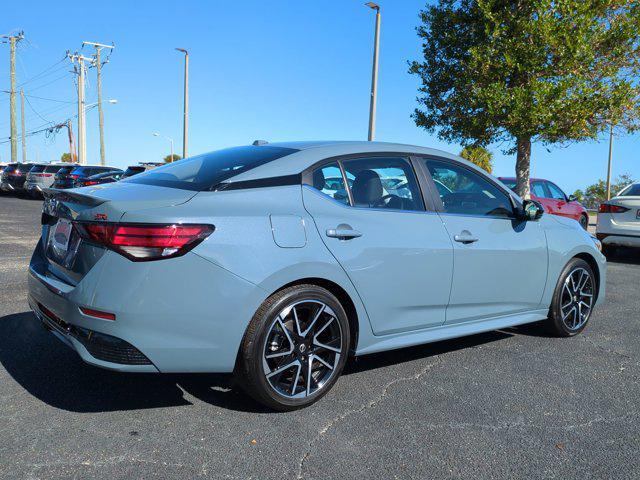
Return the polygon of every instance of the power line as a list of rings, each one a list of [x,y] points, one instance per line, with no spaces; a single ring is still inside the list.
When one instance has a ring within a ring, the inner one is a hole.
[[[64,57],[52,65],[48,67],[39,73],[24,81],[17,86],[20,87],[38,79],[54,73],[66,67],[66,64],[50,72],[49,71],[58,65],[66,60],[66,57]]]
[[[25,97],[28,97],[36,99],[50,101],[60,103],[66,103],[70,104],[75,103],[75,101],[67,100],[51,99],[53,98],[42,97],[33,95],[29,95],[25,94]]]

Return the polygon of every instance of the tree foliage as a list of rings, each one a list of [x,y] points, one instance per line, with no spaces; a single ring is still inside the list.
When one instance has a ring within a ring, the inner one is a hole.
[[[580,190],[576,190],[573,195],[579,202],[589,209],[597,209],[600,204],[606,200],[606,180],[600,180],[594,184],[587,187],[584,191]],[[622,174],[613,181],[611,185],[611,195],[614,196],[625,187],[631,183],[634,183],[632,177],[628,174]]]
[[[493,155],[490,151],[485,148],[481,146],[470,145],[463,148],[459,155],[463,158],[473,163],[479,167],[483,169],[489,173],[492,173],[492,167],[493,169],[492,161]]]
[[[168,163],[179,160],[182,158],[180,155],[174,153],[173,156],[171,154],[164,157],[164,159],[163,159],[165,163]]]
[[[72,163],[77,162],[77,155],[74,154],[72,159],[70,152],[67,152],[62,154],[60,159],[62,163],[63,162]]]
[[[631,132],[639,127],[638,120],[640,90],[637,79],[640,72],[640,2],[625,0],[440,0],[421,12],[422,25],[416,30],[423,41],[423,59],[411,63],[410,72],[421,78],[417,108],[413,116],[417,125],[429,131],[436,131],[442,140],[483,145],[498,142],[505,146],[505,153],[516,154],[517,194],[528,197],[531,143],[553,144],[594,139],[612,122]]]

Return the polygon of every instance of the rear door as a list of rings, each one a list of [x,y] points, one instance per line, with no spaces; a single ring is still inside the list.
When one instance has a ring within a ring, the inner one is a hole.
[[[547,277],[547,246],[545,234],[539,222],[523,222],[515,219],[510,195],[487,177],[460,163],[448,160],[423,158],[422,162],[430,179],[445,185],[450,193],[438,193],[440,215],[453,244],[454,252],[454,269],[451,296],[446,315],[446,324],[453,324],[527,311],[539,308]]]
[[[304,205],[314,220],[322,240],[346,272],[362,299],[376,335],[419,329],[443,324],[451,286],[453,263],[453,247],[438,215],[424,204],[414,169],[409,159],[400,155],[369,155],[332,161],[308,173],[303,188]]]

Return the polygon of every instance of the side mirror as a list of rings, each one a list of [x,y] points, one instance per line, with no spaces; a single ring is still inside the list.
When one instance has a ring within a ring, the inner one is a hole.
[[[525,200],[522,207],[522,219],[526,221],[536,221],[540,219],[544,213],[544,209],[542,205],[538,202],[533,200]]]

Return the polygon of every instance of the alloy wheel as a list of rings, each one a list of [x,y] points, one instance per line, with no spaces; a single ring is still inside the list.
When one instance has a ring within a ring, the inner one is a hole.
[[[329,306],[319,300],[303,300],[287,306],[280,311],[271,324],[263,346],[263,371],[269,386],[279,395],[289,398],[302,398],[314,395],[320,391],[335,374],[343,351],[343,332],[335,313]]]
[[[572,331],[578,330],[586,324],[590,315],[592,309],[594,292],[594,283],[591,275],[585,268],[579,267],[571,271],[564,282],[560,299],[560,310],[562,321],[566,328]]]

